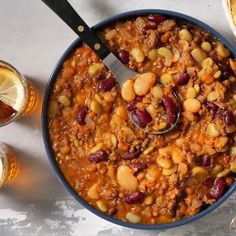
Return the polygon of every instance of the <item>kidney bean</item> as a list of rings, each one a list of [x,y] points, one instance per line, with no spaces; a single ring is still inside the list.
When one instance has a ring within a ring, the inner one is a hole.
[[[137,102],[135,100],[131,102],[126,105],[126,109],[129,111],[131,111],[135,109],[136,107]]]
[[[224,118],[225,122],[227,125],[231,125],[234,124],[234,116],[232,111],[226,110],[225,110],[224,114]]]
[[[117,83],[114,77],[110,77],[104,80],[101,80],[98,84],[98,88],[97,86],[98,91],[105,92],[111,90],[115,85],[116,87],[116,83]]]
[[[143,100],[143,96],[137,96],[135,99],[135,100],[137,103],[142,101]]]
[[[135,150],[135,151],[131,153],[129,152],[127,153],[123,156],[124,160],[131,160],[136,158],[139,157],[140,153],[141,155],[141,151],[139,150]]]
[[[173,113],[168,112],[166,115],[166,120],[168,124],[173,124],[174,123],[176,119],[176,115]]]
[[[227,80],[231,74],[229,71],[225,70],[226,71],[223,71],[221,76],[221,80]]]
[[[219,108],[216,113],[215,117],[223,119],[227,125],[232,125],[234,122],[234,117],[233,112],[225,109]]]
[[[186,72],[179,74],[178,81],[177,79],[176,85],[178,86],[187,84],[190,78],[189,74]]]
[[[224,112],[225,110],[221,108],[218,108],[218,109],[215,115],[216,118],[224,118]]]
[[[162,99],[163,104],[168,114],[169,113],[174,113],[176,108],[175,104],[172,98],[168,96],[164,96]]]
[[[137,103],[142,101],[143,97],[141,96],[137,96],[134,101],[131,102],[126,105],[126,109],[129,111],[130,111],[134,110]]]
[[[142,29],[143,33],[145,33],[149,30],[153,30],[157,29],[157,26],[155,25],[146,25],[145,27],[144,25],[143,31]]]
[[[204,185],[208,187],[208,188],[212,188],[212,187],[214,183],[214,179],[211,177],[209,177],[205,180]]]
[[[123,63],[127,64],[129,61],[129,52],[128,52],[125,50],[120,50],[118,53],[118,57]]]
[[[162,99],[163,104],[166,110],[166,120],[168,124],[171,124],[175,122],[176,118],[176,116],[174,112],[175,112],[176,108],[176,106],[172,98],[168,96],[164,96]]]
[[[207,107],[211,110],[209,111],[212,111],[213,115],[215,115],[219,108],[216,104],[209,102],[206,103]]]
[[[139,202],[143,201],[144,197],[144,193],[140,191],[137,191],[133,192],[125,196],[124,201],[129,204],[141,203]]]
[[[103,162],[101,161],[107,160],[107,154],[103,151],[97,151],[97,152],[89,154],[88,159],[90,162],[96,163]]]
[[[141,170],[145,170],[143,169],[147,168],[147,164],[146,163],[136,162],[134,163],[130,163],[129,166],[130,167],[134,169]]]
[[[218,60],[219,60],[217,55],[215,51],[211,51],[209,54],[209,57],[216,62],[218,62]]]
[[[134,123],[136,123],[139,127],[143,128],[147,126],[147,124],[151,122],[152,121],[152,117],[150,115],[146,110],[141,110],[137,109],[132,111],[131,112],[131,117]]]
[[[209,167],[211,164],[211,157],[208,155],[204,155],[200,157],[201,159],[201,165],[204,167]]]
[[[224,178],[216,178],[214,182],[213,187],[211,189],[209,193],[210,197],[211,197],[217,200],[221,197],[222,197],[225,191],[226,187],[226,183]]]
[[[108,214],[109,216],[113,216],[119,211],[117,209],[113,208],[114,209],[110,209],[108,210]]]
[[[86,106],[84,106],[80,108],[77,115],[77,120],[78,124],[83,125],[87,124],[86,123],[85,121],[88,111],[88,107]]]
[[[99,73],[96,77],[96,79],[102,81],[100,80],[105,80],[106,78],[104,74]]]
[[[159,24],[163,22],[163,20],[164,22],[166,18],[164,17],[166,16],[158,15],[150,15],[149,14],[148,19],[150,22],[155,22],[153,23]]]

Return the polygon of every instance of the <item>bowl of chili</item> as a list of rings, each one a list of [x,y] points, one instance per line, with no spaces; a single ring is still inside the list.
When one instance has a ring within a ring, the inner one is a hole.
[[[124,97],[114,82],[111,74],[100,62],[96,55],[78,38],[68,48],[59,60],[52,73],[45,92],[42,113],[42,130],[45,148],[50,163],[59,180],[72,196],[82,205],[96,215],[112,223],[131,228],[153,230],[167,229],[190,223],[208,214],[222,204],[236,189],[234,174],[236,170],[235,157],[236,148],[232,145],[228,148],[234,133],[234,114],[229,104],[225,109],[220,102],[223,98],[221,86],[229,86],[228,83],[234,83],[235,64],[233,59],[229,59],[229,54],[236,57],[236,51],[226,39],[212,28],[204,23],[187,15],[165,10],[139,10],[119,14],[96,24],[93,28],[110,49],[115,51],[120,59],[126,64],[142,73],[147,73],[155,62],[142,64],[144,60],[156,61],[165,67],[164,73],[157,66],[153,71],[167,87],[162,91],[154,81],[148,89],[140,85],[137,77],[129,82],[127,93]],[[168,107],[170,88],[176,89],[182,101],[183,112],[182,119],[187,121],[179,123],[179,129],[165,136],[149,136],[124,123],[127,108],[135,112],[137,120],[145,123],[145,111],[154,120],[152,112],[158,98]],[[136,41],[131,46],[128,38],[141,31],[143,33],[138,38],[148,38],[147,49],[142,47],[141,53]],[[167,33],[176,29],[176,20],[183,27],[176,32],[177,36],[172,38],[172,43],[181,41],[181,53],[167,46],[172,33]],[[196,177],[198,182],[198,189],[203,195],[200,202],[190,185],[195,186]],[[165,69],[182,59],[177,68],[185,67],[181,71]],[[195,42],[190,55],[182,56],[186,47],[191,47],[190,40]],[[124,30],[122,24],[131,29],[133,24],[137,27],[136,32],[130,33]],[[180,131],[189,138],[186,146],[181,136]],[[202,143],[201,127],[205,127],[206,136]],[[194,80],[194,76],[200,77],[203,84],[199,84]],[[198,62],[197,76],[192,68]],[[159,48],[154,51],[152,47],[160,42]],[[139,95],[143,87],[147,90],[143,95]],[[207,139],[212,141],[208,146],[203,142]],[[159,42],[153,40],[153,30]],[[175,141],[170,146],[164,140]],[[187,133],[189,127],[193,127],[191,133]],[[119,42],[124,42],[123,46],[119,48]],[[220,90],[214,90],[214,86],[218,86]],[[76,88],[76,97],[72,88]],[[191,31],[186,24],[191,24]],[[192,27],[197,29],[193,34]],[[204,97],[200,92],[204,90]],[[77,177],[78,169],[81,173]],[[101,117],[102,112],[107,114]],[[117,22],[115,28],[111,27]],[[201,35],[201,30],[206,33]],[[187,201],[192,201],[189,206]],[[122,37],[120,41],[115,39]],[[233,91],[229,98],[233,97]]]

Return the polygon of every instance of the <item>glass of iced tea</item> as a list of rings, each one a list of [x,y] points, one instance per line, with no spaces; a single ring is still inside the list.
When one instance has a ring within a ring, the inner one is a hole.
[[[0,187],[1,187],[7,183],[10,182],[15,179],[19,171],[19,165],[16,159],[16,158],[15,154],[7,144],[0,142]]]
[[[24,77],[18,70],[8,63],[0,60],[0,127],[10,123],[23,115],[28,113],[34,108],[36,101],[36,94],[30,83]]]

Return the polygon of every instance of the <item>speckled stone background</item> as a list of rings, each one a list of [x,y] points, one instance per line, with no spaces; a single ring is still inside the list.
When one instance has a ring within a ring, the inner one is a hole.
[[[38,93],[39,104],[35,113],[12,124],[0,129],[0,140],[10,144],[17,152],[21,166],[21,171],[16,181],[0,190],[0,236],[42,236],[46,235],[55,236],[66,235],[77,236],[127,236],[131,235],[140,236],[213,236],[236,235],[236,231],[230,231],[229,225],[232,217],[236,215],[236,192],[220,207],[209,215],[194,223],[174,229],[163,231],[144,231],[127,229],[107,222],[97,217],[82,207],[66,192],[53,173],[46,156],[43,145],[40,128],[40,111],[43,92],[53,67],[58,59],[71,42],[76,38],[75,34],[39,0],[0,0],[0,58],[11,63],[23,73],[34,85]],[[207,23],[223,34],[236,46],[233,36],[226,22],[222,9],[220,0],[98,0],[70,0],[72,4],[90,25],[115,14],[129,10],[149,8],[157,8],[173,10],[191,15]]]

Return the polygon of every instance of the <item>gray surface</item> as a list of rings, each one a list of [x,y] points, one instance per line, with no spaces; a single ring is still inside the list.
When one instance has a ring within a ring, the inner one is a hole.
[[[107,222],[93,215],[74,201],[58,181],[50,168],[43,146],[40,129],[40,116],[41,102],[37,112],[1,129],[0,140],[4,141],[13,146],[18,154],[21,165],[20,175],[14,183],[0,190],[0,236],[37,235],[42,236],[46,235],[101,236],[120,235],[152,236],[183,235],[187,236],[196,235],[218,236],[227,235],[236,235],[236,233],[229,230],[230,219],[236,214],[236,193],[218,209],[208,216],[192,224],[167,231],[143,231],[126,229]],[[0,0],[0,20],[1,24],[0,37],[0,58],[10,62],[32,81],[37,90],[41,101],[45,86],[53,67],[60,56],[68,46],[76,37],[73,32],[46,7],[38,0]],[[223,14],[220,0],[129,0],[72,0],[73,4],[90,25],[111,15],[129,10],[147,8],[160,8],[179,11],[191,15],[200,19],[214,27],[233,42],[233,37]]]

